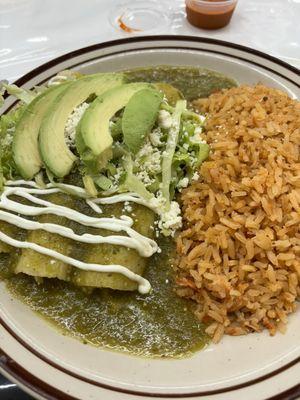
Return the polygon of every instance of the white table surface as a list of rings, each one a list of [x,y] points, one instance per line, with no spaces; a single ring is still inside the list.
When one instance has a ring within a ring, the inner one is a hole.
[[[33,68],[51,59],[70,51],[93,44],[124,37],[132,36],[120,32],[111,25],[108,17],[111,9],[119,0],[0,0],[0,79],[6,79],[13,81]],[[255,48],[277,57],[295,66],[300,68],[300,0],[240,0],[230,25],[223,29],[215,31],[205,31],[193,27],[184,19],[184,0],[171,0],[167,2],[173,9],[173,21],[170,27],[162,26],[154,33],[161,34],[175,34],[201,36],[221,39]],[[18,392],[13,384],[1,386],[0,381],[0,389],[6,389],[11,386],[14,392],[1,391],[3,398],[25,399],[25,395]]]
[[[112,26],[109,21],[109,11],[120,1],[110,0],[0,0],[0,79],[14,80],[35,67],[49,60],[72,50],[89,45],[122,37],[133,36],[120,31]],[[172,26],[162,26],[154,33],[167,34],[182,34],[222,39],[255,48],[277,57],[300,68],[300,0],[240,0],[230,25],[220,30],[214,31],[206,31],[192,27],[184,18],[184,0],[171,0],[167,2],[175,11]]]

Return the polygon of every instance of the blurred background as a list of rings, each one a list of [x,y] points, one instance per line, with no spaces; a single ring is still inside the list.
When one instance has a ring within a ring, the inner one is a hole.
[[[32,69],[60,55],[82,47],[110,40],[133,37],[139,35],[158,35],[162,34],[199,36],[219,39],[251,47],[277,57],[288,63],[300,68],[300,0],[184,0],[123,0],[0,0],[0,79],[15,80]],[[26,400],[31,398],[0,375],[0,400]],[[220,3],[216,7],[206,3]],[[186,5],[188,10],[189,22],[186,17]]]
[[[138,0],[6,0],[0,0],[0,78],[14,80],[38,65],[67,52],[82,47],[101,42],[126,37],[132,37],[136,35],[155,35],[160,34],[187,35],[211,37],[252,47],[278,57],[289,63],[300,67],[300,0],[239,0],[229,25],[221,29],[213,30],[200,29],[191,25],[186,19],[185,6],[185,0],[150,0],[146,1]],[[197,0],[189,2],[196,4]]]

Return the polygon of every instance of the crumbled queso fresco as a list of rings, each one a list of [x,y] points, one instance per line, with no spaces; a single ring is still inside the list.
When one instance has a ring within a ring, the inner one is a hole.
[[[199,173],[197,171],[195,172],[194,173],[192,177],[192,181],[195,181],[199,179],[200,177]]]
[[[149,139],[152,145],[158,147],[162,145],[163,143],[161,142],[162,132],[160,128],[160,127],[156,128],[149,134]]]
[[[75,144],[76,128],[83,114],[88,107],[89,105],[88,103],[84,102],[75,108],[68,118],[65,127],[65,137],[66,143],[69,147],[74,148]]]
[[[189,179],[186,177],[185,177],[181,179],[178,183],[177,187],[180,189],[185,188],[187,187],[189,183]]]
[[[170,129],[172,125],[172,119],[171,115],[168,111],[164,110],[160,110],[159,112],[158,119],[159,126],[165,129]]]
[[[159,214],[160,218],[157,224],[159,231],[169,231],[172,236],[174,236],[176,230],[182,227],[182,220],[180,206],[175,200],[170,203],[170,209],[162,213],[161,212],[165,207],[165,200],[162,196],[161,192],[158,190],[157,196],[152,198],[150,201],[150,206],[157,210],[158,214]]]
[[[159,149],[153,146],[150,139],[146,139],[144,145],[137,154],[134,164],[139,170],[136,175],[145,185],[146,187],[152,184],[156,180],[153,178],[151,178],[151,175],[155,175],[161,172],[161,153]]]
[[[133,209],[129,202],[127,201],[124,202],[124,206],[122,210],[124,212],[126,212],[131,213]]]

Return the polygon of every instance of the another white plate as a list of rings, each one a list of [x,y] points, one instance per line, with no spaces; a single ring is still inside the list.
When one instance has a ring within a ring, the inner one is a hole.
[[[60,399],[105,400],[161,398],[200,398],[220,400],[234,400],[293,399],[300,395],[300,311],[291,316],[286,334],[269,337],[268,333],[250,335],[243,337],[225,337],[220,344],[209,346],[188,359],[178,360],[154,360],[134,357],[84,345],[78,341],[61,335],[42,320],[26,306],[13,298],[2,284],[0,291],[0,371],[38,399]],[[221,41],[188,37],[156,36],[121,40],[100,44],[75,51],[45,64],[19,79],[16,84],[30,88],[47,80],[61,70],[71,68],[86,73],[121,70],[134,67],[156,65],[192,65],[216,70],[234,78],[240,83],[254,83],[261,82],[288,92],[291,97],[300,98],[300,72],[291,66],[258,51]],[[7,97],[3,111],[7,111],[13,104],[13,98]]]

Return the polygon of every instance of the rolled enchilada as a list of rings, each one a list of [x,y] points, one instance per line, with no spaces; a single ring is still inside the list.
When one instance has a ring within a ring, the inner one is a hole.
[[[17,257],[13,267],[14,273],[24,273],[39,278],[55,278],[71,282],[78,286],[98,288],[105,287],[120,290],[137,290],[137,283],[118,273],[111,273],[87,271],[81,270],[48,256],[36,252],[30,249],[22,249]],[[136,274],[142,275],[147,262],[147,258],[142,257],[136,250],[113,244],[88,244],[74,241],[68,238],[41,230],[28,231],[26,240],[56,251],[64,255],[78,259],[86,263],[102,264],[106,265],[113,264],[123,265]],[[155,216],[152,210],[134,203],[130,214],[134,221],[133,228],[142,235],[152,238],[154,234],[153,228]],[[61,216],[46,214],[38,217],[37,222],[57,224],[71,228],[79,234],[90,233],[106,236],[116,233],[106,230],[81,226]],[[76,200],[67,194],[57,193],[43,197],[49,201],[86,213],[87,209],[84,200]],[[101,217],[105,215],[118,217],[124,214],[124,204],[120,203],[103,207],[103,213]]]

